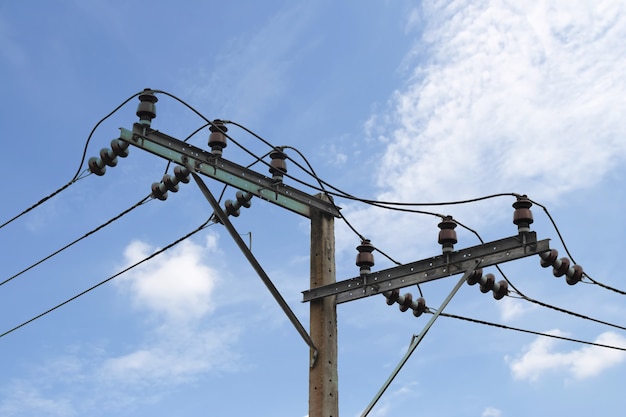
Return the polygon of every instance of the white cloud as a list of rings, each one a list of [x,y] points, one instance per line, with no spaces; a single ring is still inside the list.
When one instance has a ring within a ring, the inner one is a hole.
[[[450,197],[448,191],[453,189],[455,196],[482,194],[484,189],[518,191],[520,187],[540,198],[593,184],[626,156],[626,143],[622,140],[626,122],[617,112],[626,89],[626,83],[622,75],[626,67],[626,47],[622,41],[626,28],[626,19],[621,6],[610,3],[560,2],[558,14],[532,3],[516,6],[504,2],[485,1],[481,2],[461,2],[446,10],[430,9],[438,17],[424,35],[429,42],[429,55],[426,62],[416,68],[413,81],[403,91],[397,91],[393,100],[396,127],[382,164],[379,184],[391,194],[405,199]]]
[[[593,346],[585,346],[579,349],[561,353],[555,351],[556,340],[539,336],[530,346],[526,348],[524,353],[519,355],[514,359],[507,358],[514,379],[535,381],[548,372],[564,374],[577,380],[581,380],[596,376],[603,371],[626,361],[626,352]],[[626,347],[626,338],[611,332],[605,332],[596,338],[595,343],[619,347]],[[547,333],[564,337],[564,333],[558,330],[553,330]]]
[[[71,401],[67,398],[48,398],[38,389],[23,381],[18,381],[2,392],[3,399],[0,403],[0,415],[7,417],[30,415],[44,415],[54,417],[64,417],[73,416],[78,414],[72,405]]]
[[[532,306],[528,307],[529,303],[521,300],[509,297],[505,297],[497,303],[497,307],[499,308],[502,321],[509,322],[518,318],[524,315],[525,313],[533,308]]]
[[[134,387],[142,387],[147,380],[151,386],[170,385],[175,385],[215,369],[226,370],[233,369],[237,356],[230,346],[238,340],[239,329],[235,324],[217,329],[206,330],[195,326],[187,328],[170,328],[157,334],[158,338],[149,344],[145,344],[130,352],[116,357],[111,357],[104,361],[98,372],[102,380],[119,385]]]
[[[487,407],[483,412],[481,415],[483,417],[501,417],[502,415],[501,409],[500,411],[499,409],[492,407]]]
[[[210,312],[215,307],[210,299],[218,277],[218,272],[206,264],[205,256],[209,255],[215,257],[215,237],[211,235],[204,247],[187,240],[157,256],[149,261],[134,268],[122,277],[118,282],[124,289],[128,290],[135,304],[156,313],[164,314],[168,319],[185,320],[198,318]],[[141,241],[133,241],[126,249],[124,255],[128,265],[138,262],[154,252],[154,248]]]
[[[482,0],[478,1],[428,2],[421,7],[422,19],[411,14],[410,21],[426,24],[416,44],[421,53],[411,52],[411,60],[419,59],[408,84],[393,94],[387,111],[374,115],[365,123],[364,130],[386,148],[379,161],[376,181],[379,199],[409,202],[447,201],[505,192],[527,193],[531,198],[547,204],[559,200],[563,194],[593,186],[626,160],[626,120],[620,113],[626,93],[626,42],[626,11],[623,3],[606,1],[515,2]],[[416,216],[402,216],[379,211],[374,215],[371,208],[354,210],[348,207],[343,211],[357,228],[383,231],[374,243],[383,248],[396,248],[407,243],[397,237],[412,229],[417,236],[422,232]],[[473,227],[494,219],[483,211],[466,214],[473,206],[453,207],[455,217]],[[502,218],[511,214],[499,209]],[[434,219],[429,227],[437,227]]]

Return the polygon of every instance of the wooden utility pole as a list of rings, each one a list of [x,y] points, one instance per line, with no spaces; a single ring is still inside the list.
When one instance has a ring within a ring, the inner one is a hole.
[[[311,366],[309,374],[309,417],[338,417],[338,383],[337,360],[337,321],[336,296],[329,296],[310,302],[310,334],[314,344],[317,348],[317,358],[311,349]],[[334,224],[334,217],[330,214],[316,210],[312,210],[311,217],[310,288],[315,288],[336,282]],[[331,201],[325,196],[320,194],[316,196],[326,201]]]

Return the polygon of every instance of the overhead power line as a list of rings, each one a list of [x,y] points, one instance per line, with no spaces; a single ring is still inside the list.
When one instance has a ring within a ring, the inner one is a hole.
[[[626,347],[621,347],[608,345],[595,342],[591,342],[552,334],[524,329],[481,320],[442,312],[441,316],[470,322],[514,331],[546,337],[558,339],[582,344],[616,350],[626,351]],[[432,311],[426,311],[432,314]]]
[[[55,251],[47,256],[32,264],[26,268],[0,282],[0,286],[5,284],[46,261],[64,251],[77,243],[93,234],[114,222],[118,220],[138,207],[153,199],[150,195],[140,200],[135,204],[107,221],[66,245]]]
[[[195,229],[158,250],[143,259],[96,284],[66,300],[43,312],[0,334],[0,338],[4,337],[13,332],[58,309],[103,285],[125,273],[136,267],[168,250],[202,230],[214,224],[208,220]]]

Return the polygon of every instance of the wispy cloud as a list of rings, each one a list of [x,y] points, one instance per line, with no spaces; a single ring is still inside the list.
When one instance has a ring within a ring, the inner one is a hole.
[[[410,59],[419,59],[407,84],[392,95],[388,110],[374,114],[364,127],[370,138],[384,146],[384,152],[377,162],[376,182],[381,200],[412,201],[447,201],[505,192],[520,192],[546,203],[556,202],[565,194],[595,185],[626,159],[626,121],[619,112],[626,94],[626,43],[626,11],[623,2],[528,2],[523,4],[486,1],[427,2],[409,18],[411,23],[424,25],[416,43],[421,52]],[[371,208],[358,213],[348,207],[346,213],[359,226],[373,228],[372,220],[391,237],[377,242],[384,247],[397,247],[397,234],[407,230],[421,231],[414,216],[372,215]],[[482,213],[462,218],[475,226],[489,218]]]
[[[500,411],[499,409],[492,407],[487,407],[483,412],[481,415],[483,417],[501,417],[502,415],[501,409]]]
[[[507,358],[513,377],[519,380],[535,381],[549,373],[561,374],[579,380],[591,378],[610,368],[622,363],[626,360],[626,353],[595,346],[587,346],[567,352],[556,352],[556,340],[540,337],[530,344],[523,353],[512,359]],[[595,339],[595,343],[619,347],[626,347],[626,338],[611,332],[604,332]],[[554,330],[547,333],[561,336],[565,335],[562,331]]]
[[[74,346],[65,355],[50,359],[33,369],[31,378],[4,382],[0,405],[0,414],[8,416],[32,415],[36,414],[67,417],[82,414],[92,414],[96,406],[100,411],[121,409],[155,401],[166,392],[180,385],[204,376],[211,371],[233,371],[237,369],[238,354],[235,348],[241,329],[234,320],[205,320],[215,309],[212,294],[218,280],[217,273],[208,263],[219,254],[215,235],[210,233],[202,245],[188,240],[124,275],[116,284],[120,297],[126,297],[148,320],[143,320],[134,340],[125,347],[114,349],[100,347]],[[125,256],[127,264],[133,264],[156,250],[145,242],[135,241],[126,246]]]

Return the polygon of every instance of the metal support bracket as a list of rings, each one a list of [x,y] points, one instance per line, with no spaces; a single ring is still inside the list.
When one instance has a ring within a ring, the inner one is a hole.
[[[168,160],[183,166],[191,165],[195,171],[241,190],[248,192],[264,200],[282,207],[309,218],[311,217],[311,207],[339,218],[340,214],[338,208],[333,204],[283,184],[249,169],[215,155],[211,153],[141,124],[135,123],[132,131],[120,127],[120,139],[125,142]]]
[[[309,335],[278,290],[245,243],[228,218],[226,214],[221,208],[215,198],[201,178],[193,171],[191,166],[188,166],[195,181],[203,194],[214,210],[217,218],[225,227],[246,258],[257,273],[272,295],[305,342],[313,351],[313,357],[311,365],[313,367],[317,358],[318,351]]]
[[[518,235],[464,249],[446,254],[383,270],[320,287],[303,291],[303,303],[336,294],[338,304],[382,293],[386,291],[418,284],[461,273],[473,268],[479,260],[481,267],[485,267],[514,260],[533,255],[549,250],[549,239],[537,241],[536,232],[525,232]]]

